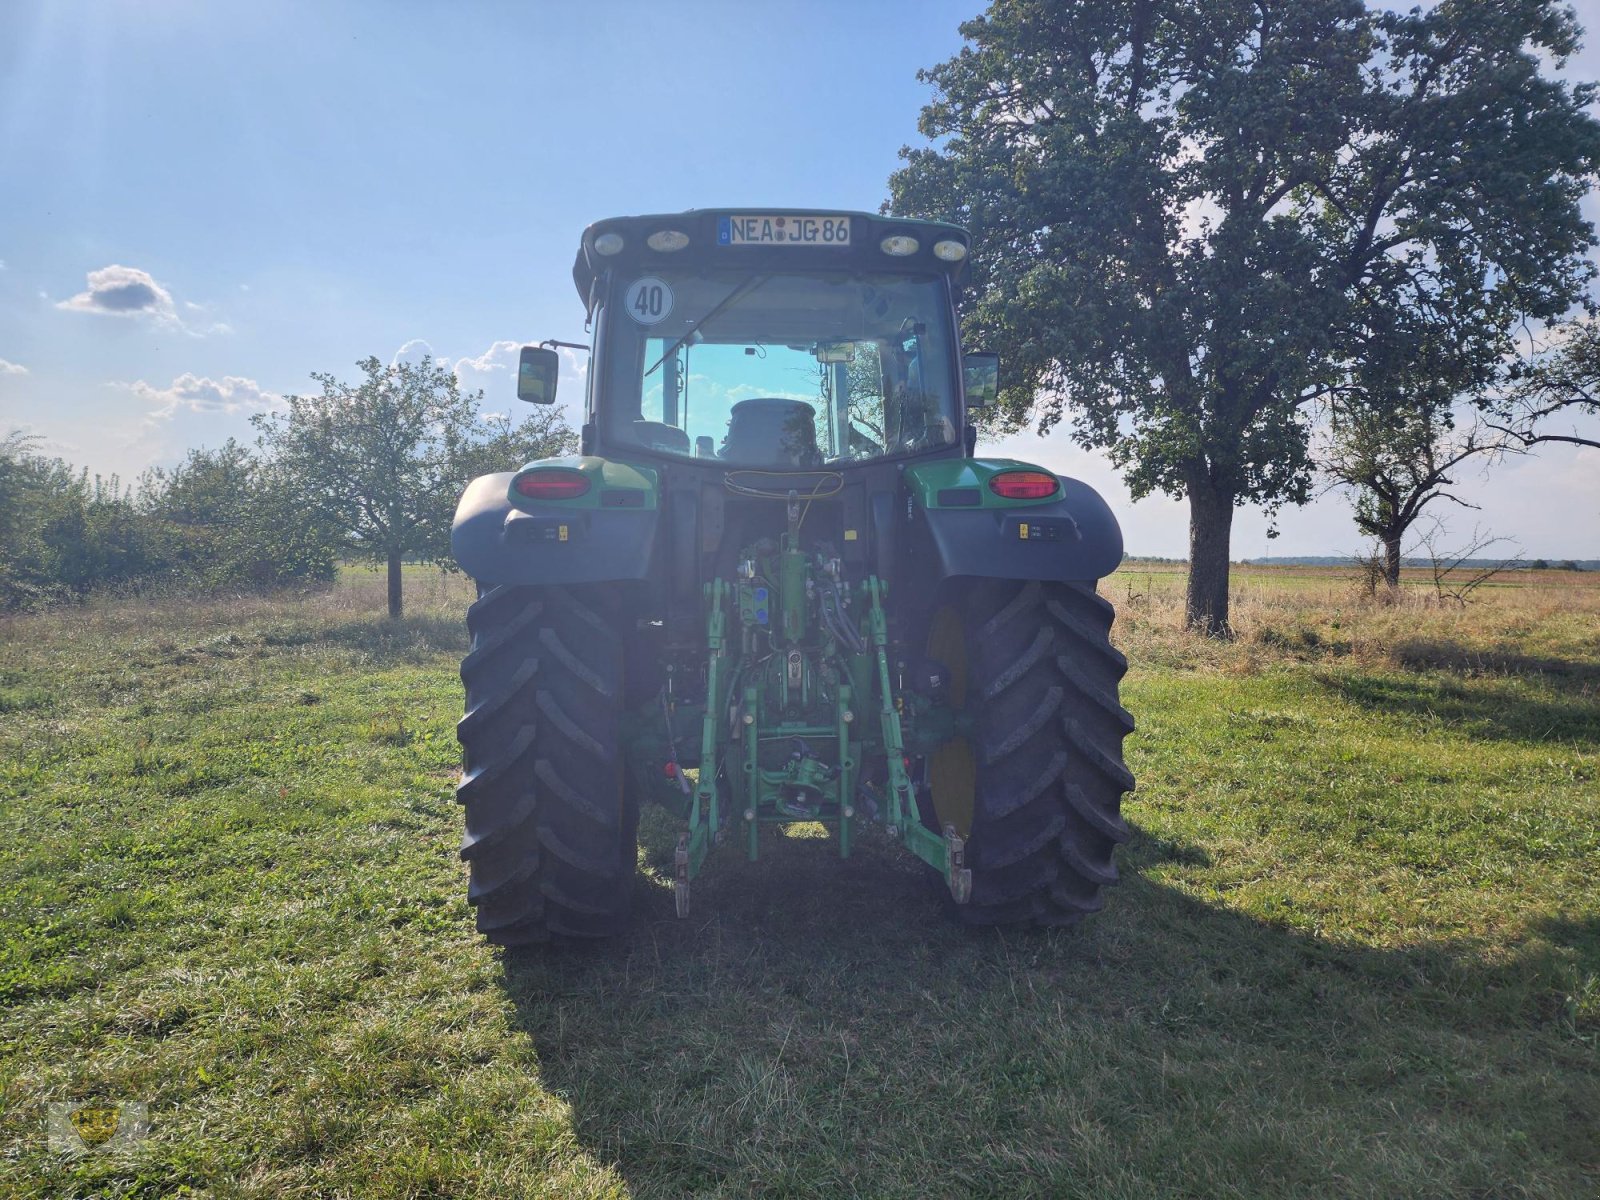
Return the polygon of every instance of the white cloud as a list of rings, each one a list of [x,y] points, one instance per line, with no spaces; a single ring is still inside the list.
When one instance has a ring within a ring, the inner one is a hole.
[[[404,342],[396,351],[389,366],[396,366],[403,362],[412,365],[419,365],[423,359],[430,359],[436,364],[448,366],[447,361],[438,359],[429,343],[422,339],[413,339]]]
[[[186,323],[179,315],[178,306],[170,292],[144,270],[114,264],[88,273],[86,290],[56,304],[57,308],[65,311],[95,313],[123,318],[144,318],[161,325],[172,327],[194,337],[232,333],[232,327],[220,321],[204,327]],[[207,312],[207,306],[186,300],[182,307],[193,314]],[[48,299],[47,293],[40,292],[41,298]]]
[[[485,373],[508,370],[517,359],[522,343],[517,341],[500,340],[494,342],[480,355],[475,358],[461,358],[455,362],[455,372],[459,377],[464,370]]]
[[[153,421],[170,419],[180,411],[203,413],[231,413],[246,410],[265,410],[277,404],[282,397],[264,390],[252,379],[230,376],[217,380],[186,373],[174,380],[169,387],[159,388],[142,380],[112,385],[127,390],[138,399],[153,406],[146,419]]]
[[[21,375],[28,374],[28,368],[20,364],[10,362],[4,359],[0,359],[0,375]]]
[[[55,306],[66,311],[90,312],[123,317],[150,317],[179,324],[172,295],[147,272],[140,269],[113,264],[87,273],[87,289]]]

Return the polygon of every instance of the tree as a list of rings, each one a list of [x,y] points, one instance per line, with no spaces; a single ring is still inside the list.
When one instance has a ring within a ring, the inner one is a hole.
[[[1573,17],[1553,0],[1445,1],[1426,13],[1370,13],[1356,0],[994,0],[987,14],[961,26],[970,46],[921,77],[937,89],[918,126],[938,146],[903,151],[904,166],[890,178],[891,212],[956,220],[972,229],[975,302],[964,318],[966,336],[1000,351],[1009,367],[998,419],[1012,428],[1036,420],[1042,434],[1069,413],[1072,436],[1122,466],[1135,498],[1161,491],[1190,501],[1189,622],[1210,633],[1227,633],[1231,517],[1237,503],[1304,503],[1311,483],[1307,405],[1337,386],[1369,335],[1392,325],[1385,314],[1417,312],[1454,338],[1461,363],[1481,368],[1504,351],[1514,321],[1564,312],[1593,273],[1582,254],[1595,240],[1577,205],[1600,158],[1600,126],[1584,112],[1595,91],[1542,78],[1535,51],[1563,60],[1577,45]]]
[[[47,459],[32,452],[33,438],[13,432],[0,441],[0,608],[13,609],[85,595],[93,589],[131,583],[166,573],[158,542],[117,477],[93,477],[58,458]]]
[[[33,450],[38,438],[13,428],[0,439],[0,611],[23,607],[35,598],[39,584],[41,548],[38,542],[35,498],[36,486]]]
[[[1475,591],[1508,570],[1521,569],[1523,562],[1520,551],[1509,558],[1485,559],[1481,557],[1489,548],[1512,541],[1476,526],[1469,540],[1453,548],[1445,548],[1444,541],[1448,531],[1442,519],[1435,515],[1418,537],[1418,548],[1428,564],[1436,601],[1451,601],[1464,606]]]
[[[164,534],[166,559],[187,576],[210,587],[265,587],[332,578],[343,532],[324,515],[303,504],[294,480],[280,466],[262,460],[231,438],[220,449],[194,449],[175,468],[152,470],[141,481],[139,500],[141,510]]]
[[[358,363],[365,377],[353,386],[326,374],[312,374],[323,390],[319,396],[287,396],[285,410],[254,416],[261,444],[298,493],[308,513],[340,530],[350,551],[387,563],[388,615],[398,617],[402,611],[402,560],[410,554],[443,563],[449,554],[449,532],[455,501],[489,444],[534,458],[572,445],[572,432],[554,415],[535,416],[531,434],[505,420],[484,420],[477,411],[482,392],[462,396],[454,375],[428,359],[385,366],[373,357]],[[494,462],[495,470],[521,463]]]
[[[1469,460],[1480,457],[1490,464],[1512,449],[1503,438],[1476,421],[1461,431],[1451,425],[1448,412],[1431,406],[1389,402],[1370,404],[1358,402],[1332,406],[1324,451],[1319,457],[1320,470],[1329,483],[1353,491],[1356,527],[1382,544],[1382,578],[1392,593],[1399,589],[1403,541],[1429,504],[1444,498],[1465,507],[1475,507],[1449,490],[1454,485],[1450,474]]]
[[[123,585],[176,584],[214,588],[258,587],[331,577],[340,533],[306,511],[285,475],[231,440],[218,450],[193,450],[178,467],[148,471],[135,494],[115,479],[94,478],[62,461],[35,455],[32,438],[14,432],[0,439],[0,610],[27,608]]]
[[[1398,590],[1404,538],[1428,505],[1441,498],[1474,508],[1451,491],[1451,474],[1465,462],[1482,456],[1488,466],[1510,449],[1509,439],[1474,420],[1463,431],[1456,426],[1456,402],[1465,390],[1480,388],[1502,371],[1493,338],[1465,337],[1451,324],[1451,310],[1413,306],[1386,291],[1392,285],[1404,291],[1407,276],[1375,279],[1357,293],[1343,339],[1352,349],[1349,362],[1321,405],[1325,418],[1315,457],[1318,473],[1331,485],[1353,491],[1356,527],[1379,542],[1376,571],[1393,593]]]
[[[1550,442],[1600,448],[1600,437],[1582,432],[1576,425],[1552,429],[1552,423],[1563,418],[1600,417],[1600,328],[1586,315],[1550,328],[1544,341],[1514,373],[1510,386],[1483,403],[1494,419],[1493,428],[1527,447]]]

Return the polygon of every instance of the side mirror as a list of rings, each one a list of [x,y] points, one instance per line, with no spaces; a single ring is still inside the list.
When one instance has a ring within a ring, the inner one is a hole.
[[[555,398],[560,361],[557,351],[551,348],[525,346],[521,347],[517,383],[517,396],[519,400],[539,404],[552,404]]]
[[[991,352],[968,352],[963,355],[964,367],[964,387],[966,407],[971,410],[992,407],[997,402],[999,373],[999,355]]]

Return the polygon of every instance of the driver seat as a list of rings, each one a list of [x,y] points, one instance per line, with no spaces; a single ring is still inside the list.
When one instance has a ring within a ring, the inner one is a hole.
[[[724,459],[746,465],[808,469],[822,466],[823,456],[817,444],[814,407],[805,401],[775,397],[757,397],[733,404],[721,454]]]

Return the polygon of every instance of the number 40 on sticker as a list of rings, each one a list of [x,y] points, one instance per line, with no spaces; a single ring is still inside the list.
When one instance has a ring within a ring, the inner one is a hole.
[[[625,309],[633,320],[642,325],[653,325],[669,315],[673,306],[673,292],[665,281],[655,277],[643,277],[632,282],[625,293]]]

